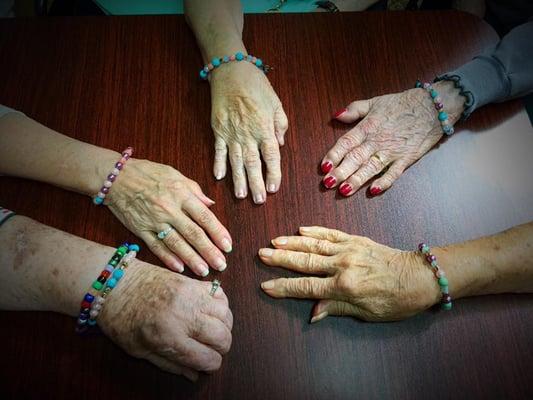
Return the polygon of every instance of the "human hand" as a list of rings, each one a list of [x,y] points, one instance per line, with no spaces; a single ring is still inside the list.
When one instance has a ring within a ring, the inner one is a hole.
[[[439,301],[440,293],[438,284],[423,258],[416,253],[397,250],[374,242],[368,238],[350,235],[340,231],[319,227],[301,227],[300,232],[301,236],[279,237],[271,241],[276,249],[265,248],[259,250],[259,256],[264,263],[270,266],[277,266],[304,273],[319,276],[295,278],[281,278],[263,282],[262,289],[270,296],[277,298],[305,298],[320,299],[313,310],[311,322],[316,322],[330,315],[347,315],[370,321],[388,321],[404,319],[426,309]]]
[[[165,371],[184,376],[193,381],[197,379],[200,371],[212,372],[220,368],[223,355],[229,351],[232,339],[233,316],[228,306],[228,299],[220,286],[214,295],[210,296],[211,282],[204,282],[188,278],[161,268],[135,260],[131,263],[119,284],[106,298],[106,302],[98,318],[98,324],[104,333],[131,355],[138,358],[146,359]]]
[[[171,167],[145,160],[130,159],[108,195],[105,203],[122,223],[145,242],[153,253],[157,256],[170,268],[179,272],[183,271],[185,262],[197,275],[206,276],[209,272],[208,265],[220,271],[226,269],[226,259],[220,249],[230,253],[232,246],[232,240],[228,231],[218,220],[208,207],[214,203],[202,191],[198,184]],[[173,228],[163,240],[158,239],[157,233],[167,230]]]
[[[352,123],[359,119],[364,118],[358,124],[339,139],[322,160],[321,169],[326,174],[322,183],[328,188],[339,186],[339,192],[344,196],[351,196],[371,178],[385,171],[382,176],[375,180],[370,187],[370,194],[377,195],[386,190],[398,179],[405,169],[415,162],[431,149],[443,137],[442,128],[431,98],[425,89],[411,89],[403,92],[381,96],[368,100],[355,101],[335,114],[334,118],[345,123]],[[459,119],[463,109],[465,100],[451,82],[444,81],[433,84],[442,99],[449,121],[452,125]]]
[[[213,171],[217,180],[226,176],[228,156],[231,165],[235,196],[242,199],[247,196],[249,185],[255,204],[261,204],[266,201],[266,192],[273,193],[278,191],[281,181],[281,174],[279,146],[284,144],[284,135],[289,124],[280,101],[263,72],[248,62],[234,62],[217,69],[210,78],[212,103],[211,122],[215,137],[215,157]],[[266,165],[266,191],[262,172],[261,155]]]

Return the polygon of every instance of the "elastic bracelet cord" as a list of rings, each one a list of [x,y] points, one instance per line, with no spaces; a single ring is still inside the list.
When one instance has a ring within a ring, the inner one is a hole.
[[[236,61],[238,62],[243,61],[247,61],[251,63],[267,74],[270,70],[274,69],[268,65],[264,64],[261,59],[251,55],[245,55],[241,52],[238,52],[233,55],[227,56],[227,55],[220,58],[214,58],[211,62],[207,64],[200,70],[199,75],[202,80],[207,80],[209,73],[223,64]]]
[[[466,90],[461,81],[460,76],[456,75],[451,75],[445,74],[434,79],[434,82],[444,81],[442,80],[450,81],[454,83],[454,87],[459,90],[459,94],[465,98],[464,109],[461,115],[460,121],[465,121],[470,115],[474,110],[475,99],[473,93],[470,91]]]
[[[133,153],[133,147],[127,147],[122,153],[121,158],[114,166],[110,173],[107,177],[102,186],[100,190],[93,198],[93,203],[97,205],[101,205],[103,203],[106,196],[109,192],[113,184],[118,176]]]
[[[449,293],[449,283],[445,273],[443,269],[438,265],[437,260],[435,255],[431,254],[430,249],[428,245],[424,243],[420,243],[418,247],[419,250],[429,264],[437,279],[442,294],[440,302],[441,304],[441,308],[445,310],[452,310],[452,299]]]
[[[96,325],[96,319],[103,305],[105,298],[123,276],[124,270],[136,255],[140,248],[137,244],[132,244],[124,243],[116,249],[112,257],[84,296],[80,306],[80,311],[76,327],[76,332],[81,334],[86,332],[90,326]],[[105,291],[104,301],[95,302],[95,300],[103,296]]]
[[[16,215],[16,213],[10,210],[0,207],[0,226],[5,222],[12,217]]]
[[[435,108],[438,112],[438,120],[440,121],[443,132],[445,135],[450,136],[454,133],[454,129],[448,118],[448,114],[444,110],[444,105],[442,102],[442,98],[440,97],[438,92],[434,89],[430,83],[422,83],[418,79],[414,87],[425,89],[429,94],[432,99]]]

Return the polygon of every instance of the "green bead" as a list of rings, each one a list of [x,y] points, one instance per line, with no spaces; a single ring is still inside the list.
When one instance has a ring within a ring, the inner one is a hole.
[[[126,246],[121,246],[116,250],[116,254],[120,254],[118,255],[123,256],[127,253],[128,249]]]
[[[438,280],[439,285],[442,287],[447,287],[448,285],[448,281],[446,277],[440,277]]]
[[[448,303],[442,303],[441,308],[444,310],[451,310],[452,308],[452,303],[450,302]]]
[[[430,250],[429,246],[425,245],[422,248],[422,252],[424,255],[428,254]]]
[[[102,289],[103,285],[101,282],[95,281],[94,280],[92,287],[97,290],[98,290],[98,291]]]
[[[112,265],[113,267],[117,266],[118,262],[117,260],[112,259],[111,261],[110,259],[109,265]]]

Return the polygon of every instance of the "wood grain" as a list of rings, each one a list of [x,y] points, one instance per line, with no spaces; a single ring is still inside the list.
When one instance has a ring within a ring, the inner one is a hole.
[[[404,12],[246,16],[244,38],[249,50],[277,68],[269,77],[283,103],[291,124],[282,153],[283,185],[264,207],[233,199],[230,179],[215,183],[211,173],[213,142],[209,121],[210,105],[209,86],[195,79],[202,59],[182,16],[126,17],[92,17],[0,20],[0,103],[22,111],[55,130],[113,150],[132,144],[137,150],[136,156],[172,165],[202,185],[208,195],[217,201],[214,210],[236,241],[227,271],[215,277],[221,278],[235,316],[233,346],[220,371],[193,384],[129,357],[104,337],[76,338],[71,318],[43,313],[0,313],[2,353],[0,360],[0,392],[3,398],[45,398],[210,399],[364,399],[533,398],[533,295],[501,295],[457,301],[453,313],[428,312],[403,322],[371,324],[348,318],[330,318],[312,327],[308,323],[312,301],[275,301],[262,294],[258,284],[266,278],[291,275],[284,271],[264,267],[255,252],[277,235],[295,233],[300,225],[318,224],[364,235],[391,246],[410,249],[423,239],[436,246],[496,232],[533,219],[533,175],[530,152],[533,147],[533,130],[519,100],[483,108],[459,127],[459,132],[409,169],[393,188],[378,198],[369,198],[364,189],[348,200],[320,189],[319,160],[348,127],[329,120],[331,113],[352,101],[410,88],[417,78],[427,79],[462,64],[498,38],[484,22],[457,12]],[[0,181],[0,204],[55,227],[109,246],[132,235],[104,208],[93,207],[87,198],[39,183],[4,177]],[[156,258],[145,250],[140,258],[157,264]]]

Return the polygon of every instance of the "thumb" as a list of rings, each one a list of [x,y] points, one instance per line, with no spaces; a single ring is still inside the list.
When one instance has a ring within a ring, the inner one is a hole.
[[[341,301],[329,300],[320,300],[313,309],[312,314],[311,323],[315,323],[323,319],[328,316],[358,316],[359,312],[358,307],[352,304],[345,302]]]
[[[284,146],[284,136],[288,128],[288,120],[286,115],[281,105],[277,109],[274,116],[274,125],[275,135],[280,146]]]
[[[372,105],[373,99],[363,100],[355,101],[351,103],[345,108],[338,111],[333,115],[333,119],[346,123],[352,123],[366,116],[368,113]]]

